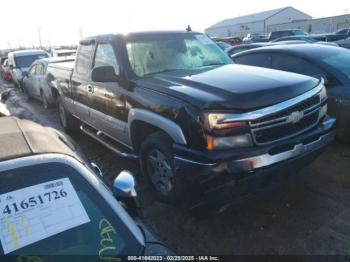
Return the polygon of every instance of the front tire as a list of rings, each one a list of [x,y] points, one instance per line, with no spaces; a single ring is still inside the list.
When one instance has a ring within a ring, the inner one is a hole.
[[[172,151],[172,146],[173,142],[169,136],[163,132],[157,132],[148,136],[141,145],[140,154],[140,160],[142,172],[146,177],[151,186],[152,190],[160,201],[171,204],[180,203],[183,201],[186,194],[185,184],[182,180],[176,173],[174,163],[174,155]]]
[[[24,83],[23,84],[23,91],[26,96],[28,102],[29,100],[29,103],[32,99],[32,98],[29,93]]]
[[[64,104],[61,97],[58,97],[57,103],[58,105],[58,110],[60,121],[61,124],[64,130],[68,133],[76,131],[79,129],[79,120],[73,116],[65,109]]]
[[[41,93],[41,100],[44,108],[46,111],[49,107],[49,103],[46,97],[42,91]]]

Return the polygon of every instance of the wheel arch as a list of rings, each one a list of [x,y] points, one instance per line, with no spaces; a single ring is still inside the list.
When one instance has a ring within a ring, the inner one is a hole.
[[[137,152],[142,142],[145,137],[150,134],[157,131],[162,131],[166,133],[174,142],[179,144],[188,145],[185,137],[180,126],[173,121],[165,117],[150,111],[142,109],[131,109],[128,116],[128,127],[129,140]]]

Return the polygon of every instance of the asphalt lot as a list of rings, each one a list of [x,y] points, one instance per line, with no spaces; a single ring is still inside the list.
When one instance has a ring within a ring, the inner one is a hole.
[[[329,254],[350,255],[350,146],[343,145],[335,142],[311,165],[293,177],[289,183],[283,186],[279,190],[271,192],[218,215],[201,220],[197,220],[185,208],[177,208],[165,205],[156,201],[144,185],[142,178],[139,179],[139,196],[145,221],[177,254],[275,254]],[[78,133],[73,136],[90,160],[100,166],[108,183],[123,169],[128,169],[139,175],[137,162],[127,161],[118,157],[112,152],[83,134]],[[58,115],[55,109],[44,110],[40,103],[36,101],[28,102],[24,94],[14,90],[6,103],[6,109],[13,115],[23,118],[30,119],[45,125],[60,129]],[[11,85],[7,85],[1,79],[0,86],[0,92]]]

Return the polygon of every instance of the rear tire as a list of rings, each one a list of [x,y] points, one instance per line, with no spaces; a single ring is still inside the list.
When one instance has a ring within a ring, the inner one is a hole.
[[[161,131],[152,134],[147,137],[141,145],[140,154],[140,161],[142,173],[144,174],[157,198],[163,202],[171,204],[178,204],[183,201],[187,190],[184,182],[176,173],[174,163],[174,155],[172,151],[172,147],[173,141],[168,135]]]
[[[73,116],[65,109],[64,104],[61,97],[58,97],[57,102],[58,106],[58,110],[60,121],[61,124],[64,130],[68,133],[76,131],[79,129],[79,120]]]

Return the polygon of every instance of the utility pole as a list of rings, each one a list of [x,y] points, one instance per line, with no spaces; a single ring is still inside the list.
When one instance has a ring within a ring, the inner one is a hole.
[[[81,40],[83,37],[83,30],[80,26],[78,29],[78,30],[80,38]]]
[[[12,50],[11,42],[9,41],[6,42],[10,50]]]
[[[41,35],[41,29],[42,28],[38,27],[38,35],[40,50],[42,48]]]
[[[21,47],[20,40],[19,36],[17,36],[18,46],[19,50]]]

